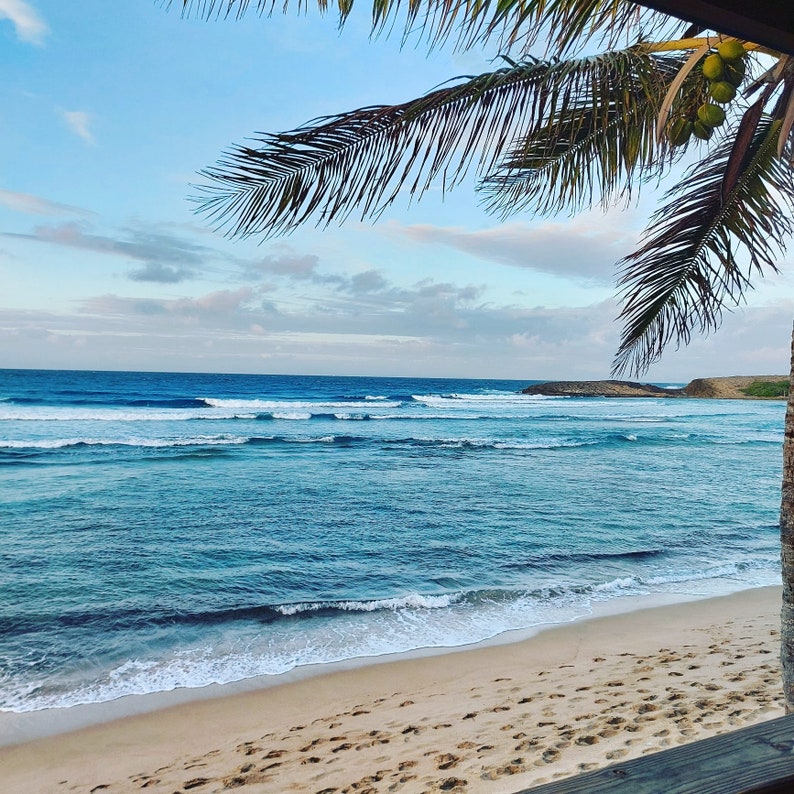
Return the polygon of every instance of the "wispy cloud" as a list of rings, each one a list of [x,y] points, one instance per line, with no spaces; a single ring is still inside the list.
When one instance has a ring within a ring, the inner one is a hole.
[[[141,282],[148,282],[166,284],[173,284],[178,283],[193,277],[193,272],[185,268],[180,268],[153,262],[149,262],[141,268],[130,271],[128,276],[131,280]]]
[[[403,237],[420,243],[444,245],[483,260],[598,284],[613,283],[615,262],[630,251],[639,236],[613,218],[588,216],[578,218],[562,223],[549,222],[534,224],[514,222],[487,229],[472,231],[463,228],[426,225],[405,225],[395,222],[384,224],[386,233]]]
[[[51,201],[39,196],[0,189],[0,204],[14,211],[33,215],[56,216],[71,215],[90,216],[95,214],[87,210],[74,206]]]
[[[0,0],[0,20],[7,19],[14,25],[17,37],[21,40],[34,44],[42,44],[49,29],[45,22],[31,4],[22,0]]]
[[[116,237],[92,234],[88,232],[85,224],[70,222],[57,225],[37,225],[30,234],[4,233],[4,237],[28,240],[116,256],[143,262],[144,266],[133,271],[128,275],[132,280],[171,284],[194,278],[198,269],[203,265],[206,259],[217,255],[213,250],[197,245],[178,236],[137,229],[126,229],[123,234]]]
[[[61,114],[67,125],[72,131],[87,143],[93,145],[95,140],[90,128],[91,118],[90,114],[84,111],[69,111],[63,110]]]
[[[258,279],[265,275],[271,275],[282,276],[294,281],[312,281],[318,278],[317,270],[320,261],[318,256],[311,254],[300,254],[290,251],[283,253],[266,256],[256,261],[242,263],[244,277],[250,279]]]
[[[320,259],[317,255],[296,253],[283,244],[277,247],[284,249],[283,253],[272,254],[255,261],[241,261],[243,277],[250,280],[257,280],[265,276],[275,276],[288,279],[293,282],[309,282],[315,284],[340,284],[345,280],[341,277],[333,274],[319,273]]]
[[[103,316],[138,316],[166,315],[177,316],[192,320],[204,319],[214,324],[223,319],[222,324],[228,324],[228,319],[241,311],[249,309],[248,305],[255,297],[255,290],[244,287],[236,290],[218,290],[196,298],[160,299],[150,299],[128,298],[110,294],[90,298],[81,303],[81,311],[87,314]]]

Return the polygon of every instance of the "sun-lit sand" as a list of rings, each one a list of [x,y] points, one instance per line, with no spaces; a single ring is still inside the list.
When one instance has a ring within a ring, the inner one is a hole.
[[[510,792],[783,715],[778,656],[779,588],[762,588],[727,596],[583,621],[543,632],[529,640],[419,659],[406,659],[323,675],[271,688],[188,704],[1,749],[2,791],[13,792],[220,792],[239,788],[252,792],[370,793],[375,792]]]

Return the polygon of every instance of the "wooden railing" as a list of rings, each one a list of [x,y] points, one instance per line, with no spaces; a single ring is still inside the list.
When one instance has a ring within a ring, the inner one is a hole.
[[[524,790],[518,794],[794,794],[794,715],[773,719],[759,724],[649,755],[569,778]]]

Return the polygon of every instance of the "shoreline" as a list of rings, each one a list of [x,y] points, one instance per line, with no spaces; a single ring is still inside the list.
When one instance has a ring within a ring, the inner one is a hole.
[[[0,711],[0,749],[117,721],[125,718],[152,714],[171,708],[207,700],[214,700],[289,685],[309,679],[375,666],[440,657],[529,641],[548,631],[565,628],[580,622],[624,615],[643,610],[730,596],[742,592],[776,586],[765,585],[718,592],[685,593],[657,592],[640,595],[628,595],[590,602],[588,611],[562,620],[502,631],[492,636],[455,646],[424,646],[408,650],[363,656],[356,656],[328,662],[300,665],[282,673],[257,675],[228,682],[126,695],[110,700],[22,712]]]
[[[362,791],[514,791],[558,777],[773,717],[782,713],[777,653],[780,587],[772,586],[694,600],[682,597],[666,605],[618,612],[616,603],[601,602],[590,617],[536,631],[519,639],[502,635],[489,643],[394,659],[356,660],[332,671],[322,664],[318,675],[305,671],[266,689],[249,681],[217,688],[223,692],[172,704],[158,695],[164,708],[0,748],[0,761],[11,790],[42,791],[65,790],[122,792],[142,788],[166,792],[194,789],[207,792],[245,785],[256,791],[331,791],[371,778]]]

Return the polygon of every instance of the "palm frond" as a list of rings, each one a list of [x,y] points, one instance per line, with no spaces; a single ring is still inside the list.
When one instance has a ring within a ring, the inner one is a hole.
[[[784,249],[784,239],[794,231],[791,216],[794,205],[794,181],[788,164],[775,157],[781,121],[770,114],[760,120],[733,188],[723,197],[723,182],[734,145],[736,129],[725,136],[711,158],[693,166],[680,183],[668,193],[669,202],[652,216],[642,247],[623,260],[620,282],[623,308],[619,318],[625,323],[621,342],[614,362],[613,373],[642,373],[660,357],[667,343],[688,344],[693,331],[707,333],[718,328],[725,306],[740,304],[754,274],[762,275],[766,269],[776,270],[777,257]]]
[[[374,106],[316,120],[301,128],[281,134],[257,134],[257,146],[235,146],[217,165],[200,172],[209,182],[199,187],[198,212],[206,213],[214,224],[231,236],[272,235],[289,231],[313,217],[320,226],[343,220],[356,208],[363,218],[377,216],[405,184],[411,194],[425,190],[439,173],[447,187],[462,179],[473,157],[493,158],[481,144],[489,140],[512,139],[511,130],[531,115],[532,87],[542,84],[550,66],[542,62],[529,62],[487,73],[435,91],[419,99],[393,106]]]
[[[639,29],[646,35],[663,34],[668,38],[684,32],[689,25],[627,0],[372,0],[371,15],[373,32],[402,28],[404,38],[417,33],[424,36],[433,46],[453,38],[460,49],[470,48],[495,39],[503,50],[519,45],[524,53],[539,42],[561,57],[576,48],[580,51],[591,40],[597,40],[604,47],[627,46],[629,39],[636,40]],[[278,5],[275,0],[163,0],[168,7],[179,6],[185,17],[240,19],[248,14],[267,16],[279,10],[287,12],[291,6],[299,13],[306,11],[311,4],[308,0],[285,0]],[[340,25],[344,24],[353,10],[355,0],[317,0],[317,7],[322,13],[336,8]]]
[[[362,219],[376,217],[403,191],[418,197],[438,181],[445,191],[460,182],[471,169],[487,174],[515,140],[530,139],[533,131],[564,106],[581,96],[591,97],[592,87],[609,62],[627,73],[641,56],[630,50],[605,56],[564,61],[527,61],[441,88],[417,100],[393,106],[375,106],[320,119],[300,129],[280,134],[258,134],[257,145],[236,146],[215,166],[200,173],[208,181],[197,189],[198,210],[230,236],[271,235],[287,232],[312,218],[320,226],[342,221],[355,210]]]
[[[591,70],[559,97],[553,114],[499,163],[496,172],[488,175],[480,186],[487,209],[505,216],[522,210],[549,216],[566,210],[572,213],[598,203],[608,205],[621,198],[630,199],[634,185],[660,175],[674,158],[665,138],[657,141],[654,131],[661,98],[684,62],[682,57],[649,55],[635,49],[613,55],[600,56],[593,60]]]

